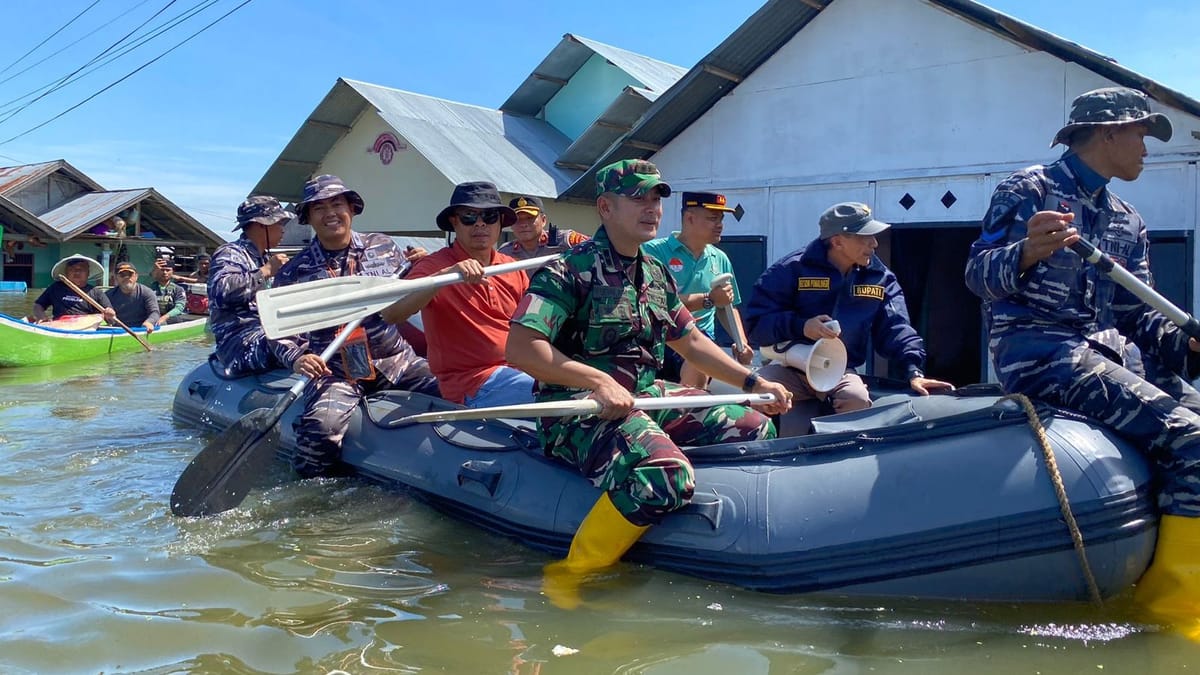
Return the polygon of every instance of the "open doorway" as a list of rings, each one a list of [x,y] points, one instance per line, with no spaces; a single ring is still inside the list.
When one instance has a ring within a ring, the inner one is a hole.
[[[944,380],[959,386],[986,380],[981,302],[964,284],[964,271],[970,247],[979,234],[979,223],[923,223],[894,225],[880,240],[878,255],[895,273],[904,292],[912,323],[924,340],[927,354],[926,373],[928,377]],[[895,377],[903,377],[899,364],[890,364],[888,375]]]

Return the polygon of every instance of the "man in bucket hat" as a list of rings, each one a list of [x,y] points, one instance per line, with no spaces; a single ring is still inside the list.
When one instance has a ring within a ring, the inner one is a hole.
[[[231,376],[271,370],[283,366],[281,359],[282,345],[265,337],[258,314],[255,294],[270,283],[288,259],[286,255],[269,251],[280,242],[284,226],[295,215],[283,207],[275,197],[257,195],[249,197],[238,206],[236,228],[242,230],[239,238],[218,248],[211,259],[207,287],[209,326],[215,337],[217,357]]]
[[[925,350],[922,338],[911,324],[902,289],[894,273],[874,253],[878,245],[876,236],[891,226],[874,218],[868,205],[847,201],[827,208],[819,218],[819,236],[802,249],[796,250],[771,265],[757,280],[744,314],[749,342],[762,346],[840,338],[847,351],[847,369],[829,391],[817,391],[805,373],[777,362],[764,367],[759,374],[782,383],[795,395],[797,401],[817,399],[839,413],[863,409],[872,405],[867,385],[854,369],[862,366],[874,351],[903,367],[910,386],[918,394],[953,388],[951,384],[924,376]],[[781,435],[806,435],[814,406],[797,406],[791,415],[780,420]]]
[[[106,309],[101,313],[106,321],[111,321],[116,316],[104,291],[90,284],[90,280],[103,276],[103,268],[93,259],[80,254],[75,254],[61,260],[53,266],[51,274],[53,281],[36,299],[33,308],[33,318],[39,323],[68,316],[92,314],[98,313],[93,306],[58,278],[62,274],[91,298]]]
[[[455,240],[448,246],[417,261],[407,276],[411,279],[448,273],[460,273],[467,282],[410,294],[382,312],[383,319],[399,325],[420,310],[426,334],[429,364],[446,399],[472,407],[484,407],[532,402],[533,379],[527,374],[506,364],[504,353],[510,319],[528,285],[528,277],[521,270],[484,278],[484,267],[515,261],[495,249],[501,230],[517,220],[513,210],[502,205],[496,185],[488,182],[468,182],[455,186],[448,206],[436,218],[439,228],[453,230]]]
[[[1110,179],[1136,180],[1143,168],[1146,135],[1168,142],[1173,132],[1166,116],[1151,111],[1147,97],[1139,91],[1113,87],[1086,92],[1074,100],[1067,124],[1055,134],[1052,144],[1064,143],[1068,149],[1056,163],[1019,170],[997,186],[965,270],[968,287],[982,298],[989,318],[991,352],[997,375],[1007,391],[1017,392],[1090,416],[1146,450],[1157,465],[1161,481],[1159,503],[1162,513],[1154,561],[1138,585],[1135,599],[1155,619],[1172,623],[1194,638],[1200,638],[1200,415],[1200,394],[1187,383],[1200,375],[1200,346],[1164,316],[1066,248],[1083,237],[1145,283],[1150,284],[1147,227],[1135,209],[1111,192]]]
[[[341,351],[327,363],[319,357],[342,328],[327,328],[280,341],[288,346],[281,360],[296,372],[314,379],[306,391],[304,412],[299,419],[293,467],[303,478],[336,473],[341,451],[341,442],[356,404],[365,395],[393,387],[439,397],[440,391],[426,361],[417,355],[395,327],[377,313],[364,318],[360,327],[351,333]],[[352,229],[353,217],[364,212],[364,199],[335,175],[319,175],[304,184],[302,200],[296,205],[299,222],[312,225],[315,235],[310,244],[283,267],[276,280],[276,287],[327,278],[354,275],[392,277],[408,268],[409,261],[390,237],[378,233],[361,234]]]
[[[601,223],[596,235],[538,271],[512,320],[507,350],[508,361],[536,377],[539,401],[591,397],[604,406],[597,416],[539,419],[539,435],[546,453],[574,467],[604,492],[577,530],[566,559],[546,567],[543,590],[557,606],[569,608],[579,605],[579,586],[588,574],[614,564],[650,526],[689,503],[694,489],[694,470],[679,446],[754,440],[775,437],[769,415],[787,411],[789,395],[780,385],[756,377],[697,329],[664,264],[642,253],[640,246],[656,236],[662,213],[661,200],[672,191],[652,162],[626,159],[601,168],[597,174],[597,210]],[[708,393],[655,379],[668,346],[695,363],[702,372],[749,391],[775,394],[777,400],[762,412],[737,404],[690,410],[634,411],[634,396],[695,395]]]
[[[587,240],[587,236],[569,229],[560,229],[551,224],[540,197],[531,195],[521,195],[510,200],[509,207],[515,211],[517,220],[512,228],[513,239],[500,246],[499,251],[504,254],[521,260],[559,253]]]

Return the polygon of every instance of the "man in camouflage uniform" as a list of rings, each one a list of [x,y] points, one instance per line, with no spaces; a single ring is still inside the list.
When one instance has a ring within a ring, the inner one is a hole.
[[[155,266],[152,272],[153,281],[150,285],[156,296],[160,314],[157,324],[161,325],[178,322],[186,309],[186,294],[184,290],[173,278],[174,269],[171,261],[160,258],[155,260]]]
[[[267,196],[251,196],[240,205],[237,211],[237,228],[242,231],[238,240],[221,245],[214,254],[207,286],[209,305],[209,326],[216,340],[216,355],[229,374],[234,376],[270,370],[284,365],[279,358],[282,345],[265,337],[258,314],[255,296],[258,291],[267,286],[287,261],[286,254],[270,254],[269,250],[280,242],[284,225],[295,215],[283,208],[275,198]]]
[[[341,443],[353,411],[362,396],[393,387],[440,397],[438,386],[424,358],[418,357],[393,324],[385,322],[377,312],[363,320],[359,331],[352,332],[341,352],[325,363],[319,356],[333,341],[339,329],[329,328],[308,333],[304,349],[292,342],[282,360],[296,372],[314,378],[305,397],[305,409],[297,424],[297,451],[293,458],[293,466],[303,478],[332,473],[339,459]],[[410,264],[391,238],[381,234],[361,234],[352,230],[352,217],[362,213],[365,204],[358,193],[345,187],[340,178],[323,174],[308,181],[297,207],[300,224],[311,223],[316,235],[310,244],[281,270],[276,280],[276,287],[345,275],[395,276]]]
[[[538,271],[513,317],[507,350],[508,362],[535,376],[539,400],[557,400],[588,395],[604,406],[598,416],[540,419],[539,431],[546,453],[575,467],[604,492],[575,535],[567,559],[547,567],[544,589],[554,603],[567,608],[577,605],[579,576],[613,564],[653,524],[691,500],[695,473],[679,446],[774,438],[774,428],[766,414],[736,404],[691,410],[633,411],[634,396],[686,396],[706,393],[655,379],[668,344],[708,375],[742,386],[745,391],[775,394],[777,403],[765,407],[767,415],[788,410],[791,396],[779,385],[757,377],[726,354],[696,327],[664,265],[641,252],[639,245],[654,238],[662,215],[661,198],[671,193],[654,164],[640,160],[624,160],[599,170],[597,209],[602,224],[594,238]]]
[[[1064,143],[1068,149],[1056,163],[1019,170],[996,188],[978,240],[973,244],[966,271],[967,286],[983,299],[989,318],[990,346],[997,374],[1007,391],[1023,393],[1084,414],[1107,425],[1146,450],[1159,467],[1163,483],[1159,501],[1163,514],[1154,564],[1139,583],[1137,598],[1158,616],[1185,624],[1185,630],[1200,636],[1200,415],[1200,395],[1184,381],[1200,376],[1200,344],[1066,247],[1084,237],[1145,283],[1151,283],[1146,225],[1133,207],[1108,190],[1111,177],[1134,181],[1142,172],[1146,134],[1167,142],[1173,132],[1166,116],[1151,112],[1145,94],[1121,87],[1089,91],[1074,100],[1068,124],[1057,133],[1052,144]]]
[[[514,239],[498,247],[499,252],[518,260],[522,260],[560,253],[588,239],[586,235],[568,229],[564,230],[550,224],[541,199],[531,195],[524,195],[511,199],[508,206],[517,213],[517,220],[512,229]]]

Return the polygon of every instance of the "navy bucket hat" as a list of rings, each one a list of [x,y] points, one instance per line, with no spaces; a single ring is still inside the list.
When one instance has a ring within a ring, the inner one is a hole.
[[[357,192],[346,187],[339,177],[329,174],[315,176],[304,184],[302,200],[296,204],[300,224],[308,224],[307,213],[309,204],[341,195],[345,196],[352,209],[354,216],[362,213],[366,204]]]
[[[448,232],[454,231],[449,219],[455,208],[462,207],[472,208],[481,210],[492,209],[498,210],[501,215],[501,227],[509,227],[515,223],[517,219],[515,210],[502,203],[497,187],[493,183],[484,181],[462,183],[456,185],[452,194],[449,205],[438,214],[436,221],[439,228]]]

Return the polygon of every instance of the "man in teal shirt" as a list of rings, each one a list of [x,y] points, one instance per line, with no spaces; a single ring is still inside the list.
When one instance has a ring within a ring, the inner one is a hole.
[[[726,312],[716,309],[740,304],[741,299],[730,261],[725,253],[714,245],[720,241],[725,213],[734,213],[735,209],[728,207],[723,194],[684,191],[682,195],[681,230],[642,245],[644,253],[657,259],[667,266],[675,280],[680,298],[691,312],[698,327],[711,338],[715,336],[715,319],[718,315],[727,333],[732,336],[744,335],[740,317],[735,307],[731,311],[733,326]],[[707,388],[708,377],[690,366],[672,351],[667,354],[667,364],[661,374],[663,378],[698,388]],[[741,349],[735,344],[733,354],[741,364],[750,364],[754,352],[743,340]],[[712,288],[712,280],[725,273],[731,274],[730,281]]]

